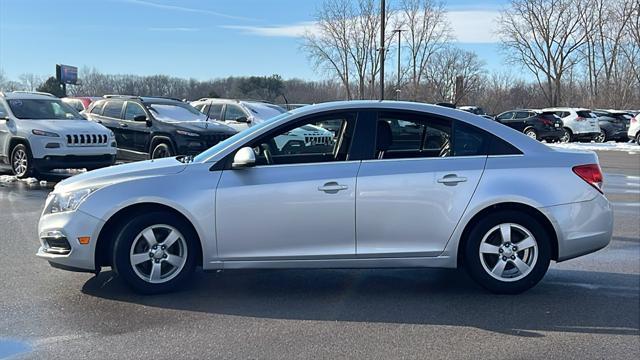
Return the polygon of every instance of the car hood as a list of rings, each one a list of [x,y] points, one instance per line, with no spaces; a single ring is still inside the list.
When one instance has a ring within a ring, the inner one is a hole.
[[[21,120],[20,124],[22,128],[27,128],[31,130],[36,129],[46,131],[54,132],[59,134],[96,132],[107,133],[110,131],[101,124],[83,119],[84,120]]]
[[[57,194],[87,188],[97,188],[109,185],[146,177],[152,177],[176,174],[184,170],[187,165],[174,157],[143,161],[113,166],[91,171],[71,177],[62,181],[55,186],[54,190]]]
[[[220,122],[216,121],[178,121],[174,122],[169,122],[178,128],[186,130],[193,131],[199,133],[226,133],[233,134],[237,132],[237,131],[230,127]]]

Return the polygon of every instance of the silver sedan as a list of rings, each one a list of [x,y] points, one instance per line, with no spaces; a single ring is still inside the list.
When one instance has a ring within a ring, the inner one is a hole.
[[[423,104],[399,102],[358,101],[327,103],[297,109],[241,132],[193,158],[179,157],[121,165],[77,175],[58,184],[48,198],[39,224],[40,248],[37,255],[62,269],[95,272],[111,266],[132,289],[146,293],[167,292],[183,285],[198,266],[206,270],[257,268],[307,268],[464,267],[479,284],[496,293],[519,293],[532,287],[542,279],[551,261],[563,261],[595,251],[608,245],[612,232],[612,209],[601,191],[603,178],[595,153],[555,150],[501,124],[458,110]],[[332,136],[319,142],[312,131],[328,121],[337,126]]]

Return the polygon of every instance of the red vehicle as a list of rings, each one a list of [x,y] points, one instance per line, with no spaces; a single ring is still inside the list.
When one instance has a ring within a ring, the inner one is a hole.
[[[101,99],[100,97],[66,97],[61,99],[61,100],[80,112],[83,111],[88,108],[91,103],[96,100]]]

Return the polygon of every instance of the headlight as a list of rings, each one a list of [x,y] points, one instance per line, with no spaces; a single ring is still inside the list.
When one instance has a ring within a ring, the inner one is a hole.
[[[52,193],[50,194],[45,207],[44,214],[52,214],[73,211],[75,211],[84,200],[92,193],[98,189],[96,188],[90,188],[64,193]]]
[[[176,130],[176,133],[181,135],[193,137],[199,137],[200,135],[196,133],[191,132],[182,130]]]
[[[34,129],[33,128],[32,132],[34,135],[50,137],[59,137],[59,135],[55,133],[42,130]]]

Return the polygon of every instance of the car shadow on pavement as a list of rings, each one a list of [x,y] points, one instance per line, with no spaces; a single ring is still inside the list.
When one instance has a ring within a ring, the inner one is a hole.
[[[132,293],[110,270],[87,281],[83,288],[83,293],[99,298],[154,308],[239,316],[276,319],[441,325],[473,327],[504,334],[529,337],[542,337],[544,332],[565,332],[628,335],[640,335],[639,289],[640,275],[551,269],[541,283],[527,292],[517,295],[495,295],[478,288],[462,270],[430,269],[378,269],[374,270],[240,270],[211,273],[198,272],[192,284],[182,291],[165,295],[145,296]]]

